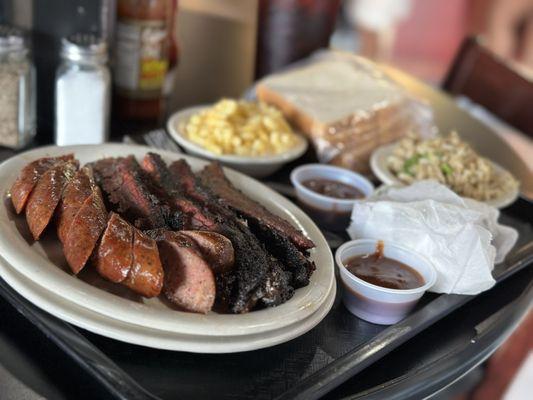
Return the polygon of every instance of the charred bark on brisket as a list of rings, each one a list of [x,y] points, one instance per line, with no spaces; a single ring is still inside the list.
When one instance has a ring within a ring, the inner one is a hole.
[[[182,216],[172,212],[167,204],[151,191],[152,184],[133,156],[125,158],[109,158],[100,160],[92,164],[97,182],[102,188],[111,207],[140,229],[153,229],[167,227],[174,229],[181,229],[183,224]]]
[[[283,236],[277,231],[273,230],[256,220],[251,220],[247,222],[250,229],[259,239],[265,246],[268,251],[283,263],[287,271],[291,272],[292,276],[291,285],[295,288],[303,287],[308,285],[310,277],[316,268],[314,263],[305,257],[305,255],[296,248],[287,238]]]
[[[302,287],[309,284],[309,279],[315,268],[315,264],[307,258],[307,250],[299,250],[303,248],[314,247],[314,243],[308,239],[298,230],[284,220],[272,214],[261,205],[250,199],[236,188],[229,182],[218,164],[212,163],[201,171],[199,178],[204,185],[209,185],[217,197],[220,203],[232,209],[240,216],[247,220],[249,228],[259,239],[270,253],[280,260],[287,271],[291,272],[292,276],[291,284],[296,288]],[[299,248],[294,243],[299,243],[303,246]]]
[[[151,175],[174,199],[174,205],[184,212],[193,212],[196,220],[201,219],[209,222],[209,229],[224,235],[231,240],[235,253],[235,266],[232,273],[217,275],[217,299],[219,303],[229,302],[229,307],[232,312],[239,313],[250,311],[257,303],[261,298],[261,304],[266,306],[280,304],[292,296],[293,288],[289,286],[289,276],[272,259],[257,239],[232,211],[220,205],[212,195],[203,187],[197,181],[188,164],[183,160],[173,163],[168,168],[158,155],[150,153],[144,159],[143,166]]]
[[[316,246],[316,245],[299,230],[287,221],[280,217],[272,213],[263,206],[250,198],[233,186],[231,182],[225,176],[220,164],[216,163],[211,163],[202,170],[198,175],[200,180],[203,185],[209,187],[212,192],[217,196],[220,202],[232,209],[238,214],[247,220],[263,225],[268,228],[278,232],[278,236],[283,237],[294,244],[300,251],[305,251]]]

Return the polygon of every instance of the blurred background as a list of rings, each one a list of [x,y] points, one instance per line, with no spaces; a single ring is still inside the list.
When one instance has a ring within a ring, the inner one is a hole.
[[[522,70],[527,74],[531,74],[533,66],[533,22],[532,11],[533,3],[529,0],[450,0],[446,1],[432,0],[348,0],[343,3],[336,30],[331,41],[332,46],[353,51],[378,61],[392,64],[424,80],[437,85],[442,83],[465,37],[476,35],[483,37],[483,44],[498,56]]]
[[[166,60],[168,64],[165,93],[158,94],[164,100],[146,120],[128,124],[135,112],[125,115],[123,101],[117,103],[115,94],[111,115],[113,136],[132,128],[160,125],[162,120],[173,111],[189,105],[212,102],[223,96],[240,96],[257,79],[309,55],[319,48],[327,47],[356,53],[403,70],[435,86],[442,86],[466,38],[477,37],[484,48],[496,59],[531,84],[533,64],[533,0],[330,0],[168,0],[169,4],[161,16],[168,21],[169,44]],[[53,142],[54,116],[53,102],[55,73],[60,60],[60,40],[73,32],[90,32],[102,37],[108,43],[111,70],[117,63],[115,32],[130,8],[143,10],[145,16],[168,1],[166,0],[117,0],[88,0],[1,0],[0,5],[0,23],[21,27],[30,32],[32,51],[37,73],[37,143]],[[504,134],[532,170],[531,142],[510,129]],[[533,122],[530,118],[517,124],[520,131],[533,135]],[[117,5],[121,5],[126,14],[117,16]],[[147,110],[145,103],[139,110]]]
[[[509,96],[504,105],[481,104],[485,94],[476,99],[474,93],[483,93],[478,84],[468,97],[484,106],[506,123],[499,131],[533,171],[533,128],[531,94],[533,71],[533,0],[217,0],[0,0],[0,23],[22,28],[28,33],[32,57],[36,72],[36,143],[41,144],[54,142],[54,98],[56,71],[60,62],[61,39],[75,32],[89,32],[101,38],[108,44],[111,72],[120,61],[115,34],[122,19],[135,17],[141,20],[154,11],[164,23],[168,36],[164,42],[164,77],[154,96],[143,100],[123,94],[115,84],[111,114],[111,140],[133,130],[160,126],[170,113],[185,106],[213,102],[224,96],[239,97],[259,78],[306,57],[318,49],[327,47],[355,53],[402,70],[436,87],[443,87],[453,94],[457,75],[476,58],[468,55],[486,52],[496,65],[503,66],[529,91],[521,92],[523,86],[506,86]],[[507,398],[518,399],[533,378],[532,337],[533,321],[531,315],[511,340],[489,361],[486,371],[469,390],[469,398],[500,398],[511,391]],[[474,53],[469,52],[467,45],[476,47]],[[467,42],[475,36],[476,42]]]

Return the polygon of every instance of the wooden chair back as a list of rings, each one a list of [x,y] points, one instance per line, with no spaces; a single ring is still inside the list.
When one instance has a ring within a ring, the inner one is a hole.
[[[464,40],[444,81],[443,89],[453,95],[464,95],[474,102],[482,106],[508,123],[529,136],[533,138],[533,79],[520,72],[504,60],[498,57],[487,48],[483,46],[480,39],[476,37],[469,37]]]

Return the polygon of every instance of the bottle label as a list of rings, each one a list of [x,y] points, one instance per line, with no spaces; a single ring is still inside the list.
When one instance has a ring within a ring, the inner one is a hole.
[[[164,21],[147,21],[121,20],[117,25],[116,41],[115,81],[117,87],[139,97],[144,97],[152,95],[159,96],[163,85],[168,65],[166,50],[166,41],[167,33]]]

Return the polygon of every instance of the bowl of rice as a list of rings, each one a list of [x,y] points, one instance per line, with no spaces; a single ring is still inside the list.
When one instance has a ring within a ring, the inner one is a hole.
[[[463,141],[456,132],[452,131],[449,135],[430,138],[423,138],[414,134],[410,134],[396,143],[378,148],[371,157],[371,167],[374,174],[385,184],[407,184],[426,179],[435,180],[447,186],[461,196],[484,202],[498,208],[502,208],[509,205],[515,201],[519,194],[519,183],[508,171],[495,163],[479,155],[467,142]]]

